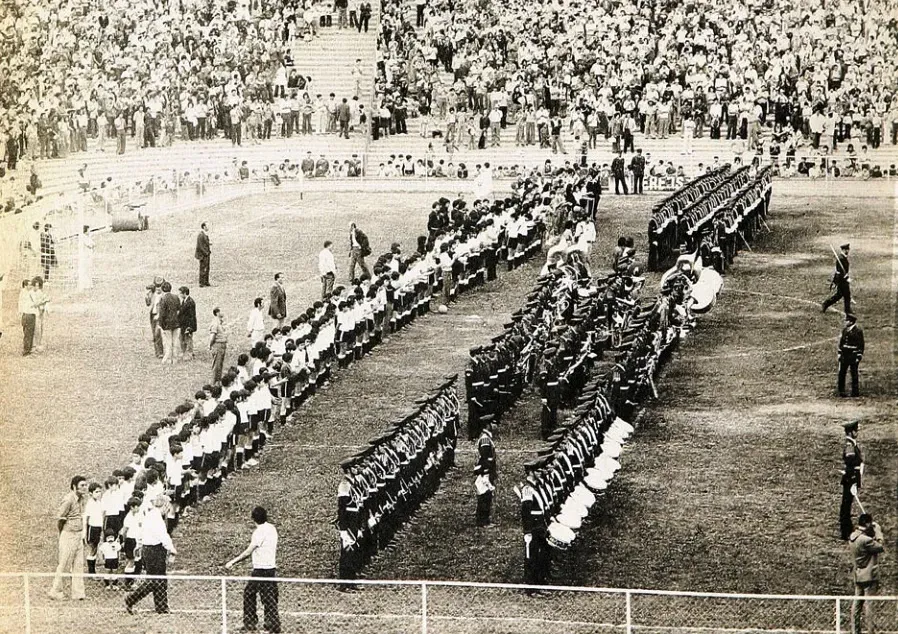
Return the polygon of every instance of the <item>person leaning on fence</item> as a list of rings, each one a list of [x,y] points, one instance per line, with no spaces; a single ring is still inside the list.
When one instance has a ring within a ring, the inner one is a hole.
[[[239,555],[225,564],[225,568],[229,570],[238,563],[252,556],[252,577],[271,578],[276,577],[276,559],[278,540],[277,530],[268,520],[268,515],[265,508],[258,506],[253,509],[251,516],[256,525],[249,546]],[[256,631],[258,624],[256,596],[259,595],[264,609],[264,630],[273,633],[279,633],[281,629],[278,607],[279,590],[277,581],[249,581],[243,591],[244,600],[243,609],[243,627],[241,631]]]
[[[882,530],[869,513],[862,513],[858,520],[858,526],[852,534],[849,541],[854,562],[854,572],[853,577],[856,597],[865,597],[875,596],[878,592],[878,557],[884,551]],[[863,618],[866,622],[866,631],[872,634],[876,632],[874,614],[874,602],[859,598],[853,602],[851,612],[851,629],[854,634],[861,634],[861,619],[859,613],[863,609]]]
[[[72,599],[83,600],[85,596],[83,573],[84,549],[83,531],[84,509],[88,492],[88,481],[81,475],[71,478],[70,491],[64,498],[57,515],[57,526],[59,534],[58,553],[58,565],[49,596],[53,599],[65,599],[62,589],[64,584],[64,574],[71,573]]]

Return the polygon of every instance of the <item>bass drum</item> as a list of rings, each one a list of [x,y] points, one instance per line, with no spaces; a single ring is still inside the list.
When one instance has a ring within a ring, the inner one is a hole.
[[[693,287],[691,293],[691,297],[693,301],[692,307],[692,311],[699,314],[708,312],[716,303],[717,296],[721,289],[723,284],[723,278],[713,269],[704,269],[698,281]]]
[[[549,525],[547,541],[550,546],[556,549],[564,551],[568,549],[576,536],[573,530],[568,527],[558,522]]]

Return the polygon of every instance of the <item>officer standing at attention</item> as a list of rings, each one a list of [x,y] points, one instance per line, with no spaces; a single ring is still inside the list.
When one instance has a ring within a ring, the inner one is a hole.
[[[494,490],[497,478],[497,468],[494,443],[492,438],[494,426],[490,424],[484,428],[477,442],[478,462],[475,470],[480,478],[484,478],[483,482],[484,486],[477,487],[477,500],[476,523],[478,527],[487,527],[491,525],[491,510]]]
[[[863,469],[863,460],[861,450],[857,442],[859,426],[859,421],[851,421],[843,425],[845,433],[842,456],[844,467],[842,478],[842,496],[840,508],[840,531],[842,540],[847,541],[850,537],[854,526],[852,518],[852,511],[853,501],[861,484]]]
[[[615,194],[619,196],[621,187],[622,185],[624,195],[628,195],[628,190],[625,173],[625,161],[621,152],[618,152],[617,157],[613,159],[611,166],[611,170],[613,177],[615,188]]]
[[[850,278],[849,273],[850,269],[849,254],[850,244],[847,243],[840,246],[840,252],[836,259],[836,267],[831,280],[831,288],[834,286],[836,290],[835,294],[823,302],[821,310],[825,313],[829,307],[835,304],[841,299],[844,301],[844,311],[846,314],[851,313],[851,299]]]
[[[858,325],[856,316],[847,312],[838,347],[839,359],[839,368],[837,384],[838,393],[841,398],[847,396],[845,389],[846,374],[850,371],[852,383],[851,397],[859,397],[859,382],[858,367],[864,353],[865,347],[864,334],[862,328]]]

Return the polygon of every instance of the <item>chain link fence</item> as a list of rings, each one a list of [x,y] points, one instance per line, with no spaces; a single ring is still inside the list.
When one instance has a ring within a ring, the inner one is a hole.
[[[223,634],[240,631],[244,625],[266,627],[265,603],[272,600],[271,587],[276,586],[280,631],[307,634],[343,633],[374,634],[665,634],[737,633],[852,634],[856,632],[898,633],[898,597],[875,596],[857,610],[858,630],[851,618],[855,597],[716,594],[660,591],[446,582],[388,581],[353,581],[351,586],[336,580],[276,579],[272,585],[258,587],[259,595],[251,596],[258,578],[171,576],[163,578],[92,575],[83,576],[86,598],[73,601],[71,575],[62,576],[63,598],[52,598],[53,573],[0,574],[0,633],[44,634],[157,632],[195,634]],[[126,596],[145,585],[166,588],[162,605],[156,606],[151,591],[134,606],[131,614],[126,609]],[[248,604],[258,602],[255,618]]]

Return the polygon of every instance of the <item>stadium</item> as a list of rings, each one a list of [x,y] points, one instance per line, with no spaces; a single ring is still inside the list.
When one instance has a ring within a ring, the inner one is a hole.
[[[0,528],[0,632],[372,632],[489,633],[898,632],[895,376],[895,210],[898,151],[898,19],[888,2],[664,2],[315,2],[43,3],[15,0],[0,8],[0,301],[1,499],[8,510]]]

